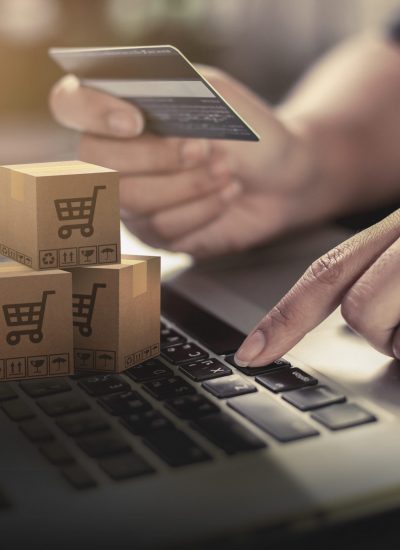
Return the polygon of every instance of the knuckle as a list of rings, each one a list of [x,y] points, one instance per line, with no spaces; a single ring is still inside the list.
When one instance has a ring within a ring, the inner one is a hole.
[[[193,179],[192,183],[192,187],[194,191],[195,195],[203,195],[209,192],[213,189],[213,184],[211,180],[207,177],[204,175],[196,175]]]
[[[157,138],[153,142],[154,147],[150,145],[148,149],[149,157],[148,161],[150,166],[157,171],[167,171],[180,170],[182,166],[181,153],[180,155],[181,140],[170,138]]]
[[[366,286],[358,283],[348,291],[342,300],[341,307],[341,313],[347,324],[357,332],[364,333],[368,322],[368,315],[366,309],[366,305],[371,297],[371,289],[369,292]]]
[[[135,181],[129,180],[120,180],[120,202],[123,207],[127,206],[132,213],[137,214],[146,214],[146,209],[145,202],[143,199],[143,194],[141,190]]]
[[[169,240],[170,236],[170,232],[168,226],[165,222],[164,217],[160,214],[155,214],[149,218],[149,223],[150,227],[153,232],[159,237],[164,240]]]
[[[348,252],[348,248],[343,244],[334,248],[313,262],[306,272],[305,275],[305,279],[312,282],[316,282],[320,284],[329,285],[335,284],[342,276],[345,269],[345,262]]]
[[[264,328],[266,330],[265,326],[266,322],[274,326],[279,326],[287,329],[291,326],[292,322],[292,317],[287,310],[286,306],[281,302],[273,307],[268,314],[263,322],[261,323],[260,328]]]

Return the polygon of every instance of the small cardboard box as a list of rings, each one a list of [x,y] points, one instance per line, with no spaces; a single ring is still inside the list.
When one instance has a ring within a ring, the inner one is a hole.
[[[160,354],[160,258],[145,256],[122,256],[121,264],[72,269],[73,282],[74,361],[76,370],[90,370],[110,372],[119,372]]]
[[[66,161],[35,164],[0,166],[0,254],[37,270],[58,268],[62,269],[83,265],[112,264],[120,261],[120,236],[118,174],[112,170],[79,161]]]
[[[0,381],[18,379],[58,376],[72,374],[73,370],[73,342],[72,319],[70,304],[72,289],[72,274],[60,270],[44,271],[34,271],[27,267],[14,263],[0,264]]]

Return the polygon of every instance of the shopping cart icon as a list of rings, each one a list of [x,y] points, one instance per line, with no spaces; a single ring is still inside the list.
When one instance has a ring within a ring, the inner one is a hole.
[[[92,329],[91,325],[95,304],[97,292],[98,288],[106,288],[107,284],[95,283],[93,285],[91,294],[73,294],[73,325],[79,328],[80,335],[87,337],[92,334]]]
[[[8,327],[17,327],[12,331],[7,334],[6,339],[9,345],[15,345],[19,343],[22,335],[28,335],[31,343],[39,343],[43,338],[43,334],[42,330],[46,306],[47,296],[55,293],[55,291],[44,291],[40,302],[12,304],[3,305],[3,313]]]
[[[64,222],[71,222],[58,228],[58,234],[60,238],[65,239],[71,237],[73,229],[80,229],[81,235],[85,237],[90,237],[94,231],[93,222],[97,198],[99,190],[106,189],[106,186],[94,186],[93,195],[89,197],[84,197],[68,199],[58,199],[54,201],[57,214],[59,221]]]

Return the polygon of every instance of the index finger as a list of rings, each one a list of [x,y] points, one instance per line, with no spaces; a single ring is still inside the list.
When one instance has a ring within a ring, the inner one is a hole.
[[[245,340],[235,355],[235,362],[240,366],[260,366],[270,363],[287,352],[312,329],[333,312],[349,289],[362,274],[400,235],[400,210],[398,210],[383,221],[367,229],[342,243],[314,262],[294,286],[260,322]]]
[[[52,113],[56,120],[65,126],[79,131],[121,138],[130,138],[135,137],[142,133],[145,123],[141,111],[133,105],[116,97],[97,90],[82,86],[77,78],[72,75],[66,75],[54,85],[50,93],[49,102]]]

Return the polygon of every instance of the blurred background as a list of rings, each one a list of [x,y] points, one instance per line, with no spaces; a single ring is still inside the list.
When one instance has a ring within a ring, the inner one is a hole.
[[[388,18],[399,6],[399,0],[84,0],[0,0],[0,164],[56,160],[75,157],[77,136],[53,123],[47,109],[47,97],[50,88],[62,73],[46,54],[49,46],[112,46],[158,44],[173,44],[183,51],[191,61],[216,65],[226,70],[253,88],[270,103],[277,103],[309,64],[322,53],[347,36],[366,29],[382,26]]]
[[[382,25],[400,2],[391,0],[268,0],[0,0],[0,164],[49,160],[73,155],[74,136],[53,126],[47,108],[48,90],[62,73],[47,56],[48,46],[111,46],[157,44],[172,44],[178,47],[194,62],[213,64],[225,69],[243,81],[272,103],[278,102],[306,67],[319,55],[345,37],[366,28]]]

